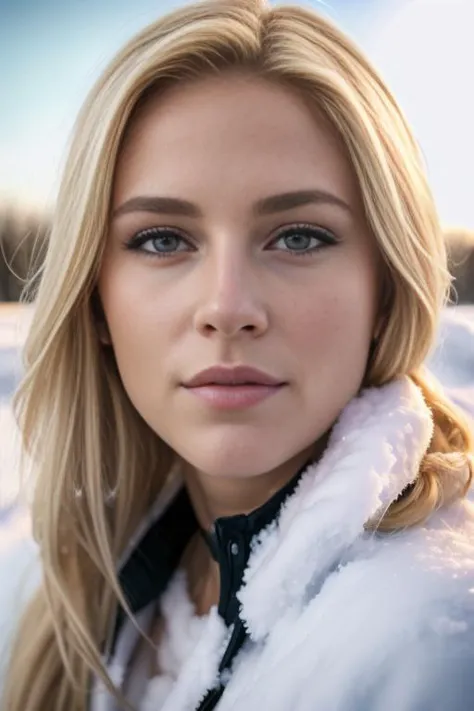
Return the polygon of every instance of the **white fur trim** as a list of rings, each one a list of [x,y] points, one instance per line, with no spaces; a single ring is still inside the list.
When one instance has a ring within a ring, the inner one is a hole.
[[[251,555],[244,579],[244,585],[238,595],[242,605],[242,617],[253,640],[263,639],[287,608],[301,603],[308,585],[318,579],[323,580],[336,560],[363,532],[365,523],[388,506],[417,475],[422,458],[429,444],[433,431],[432,417],[419,388],[405,376],[383,387],[366,390],[345,408],[334,428],[327,448],[320,461],[307,469],[294,493],[286,503],[277,521],[261,535]]]

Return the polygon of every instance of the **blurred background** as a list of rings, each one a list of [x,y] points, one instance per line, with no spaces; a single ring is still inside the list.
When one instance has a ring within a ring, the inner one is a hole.
[[[0,53],[2,108],[0,115],[0,524],[11,516],[18,492],[17,463],[19,442],[10,407],[10,397],[21,374],[21,348],[33,307],[17,304],[28,270],[39,266],[44,255],[61,171],[75,117],[90,87],[117,49],[137,30],[170,9],[186,3],[173,0],[0,0]],[[474,108],[472,31],[474,27],[474,0],[298,0],[332,18],[354,38],[384,76],[408,118],[422,149],[448,242],[451,268],[456,278],[455,308],[450,308],[450,332],[454,334],[439,363],[457,356],[456,366],[444,369],[447,385],[456,389],[457,397],[474,410],[474,181]]]

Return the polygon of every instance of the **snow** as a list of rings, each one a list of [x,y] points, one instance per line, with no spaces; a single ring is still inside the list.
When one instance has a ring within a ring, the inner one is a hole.
[[[434,375],[441,381],[452,400],[474,417],[474,306],[469,305],[449,308],[444,311],[438,335],[437,346],[427,363]]]

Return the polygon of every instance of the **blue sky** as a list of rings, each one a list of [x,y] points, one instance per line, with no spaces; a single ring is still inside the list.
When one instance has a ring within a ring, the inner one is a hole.
[[[0,196],[41,205],[53,202],[70,130],[76,114],[91,84],[113,54],[135,31],[175,6],[186,4],[180,0],[5,0],[0,0],[0,59],[2,90],[2,109],[0,113]],[[473,106],[462,87],[471,74],[459,72],[460,67],[473,62],[467,20],[474,26],[474,0],[305,0],[304,4],[318,8],[330,15],[359,42],[385,74],[413,124],[433,172],[433,180],[445,221],[474,224],[474,193],[469,200],[469,188],[464,184],[474,162],[474,140],[467,120],[474,126]],[[451,96],[455,102],[453,109],[437,103],[439,72],[443,75],[442,97]],[[447,181],[447,170],[461,176],[461,195],[455,195],[452,177]],[[465,31],[465,48],[456,33]],[[445,31],[451,22],[455,30],[450,34]]]

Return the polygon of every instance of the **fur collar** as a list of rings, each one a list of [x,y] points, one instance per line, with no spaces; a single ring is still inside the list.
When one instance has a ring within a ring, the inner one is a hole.
[[[433,432],[432,416],[419,389],[407,376],[380,388],[367,389],[345,408],[334,428],[326,450],[320,461],[306,470],[295,492],[284,506],[275,524],[262,534],[254,547],[239,596],[242,606],[242,616],[254,641],[266,636],[286,609],[302,604],[307,587],[318,578],[321,582],[341,556],[364,531],[364,524],[384,511],[416,477]]]

